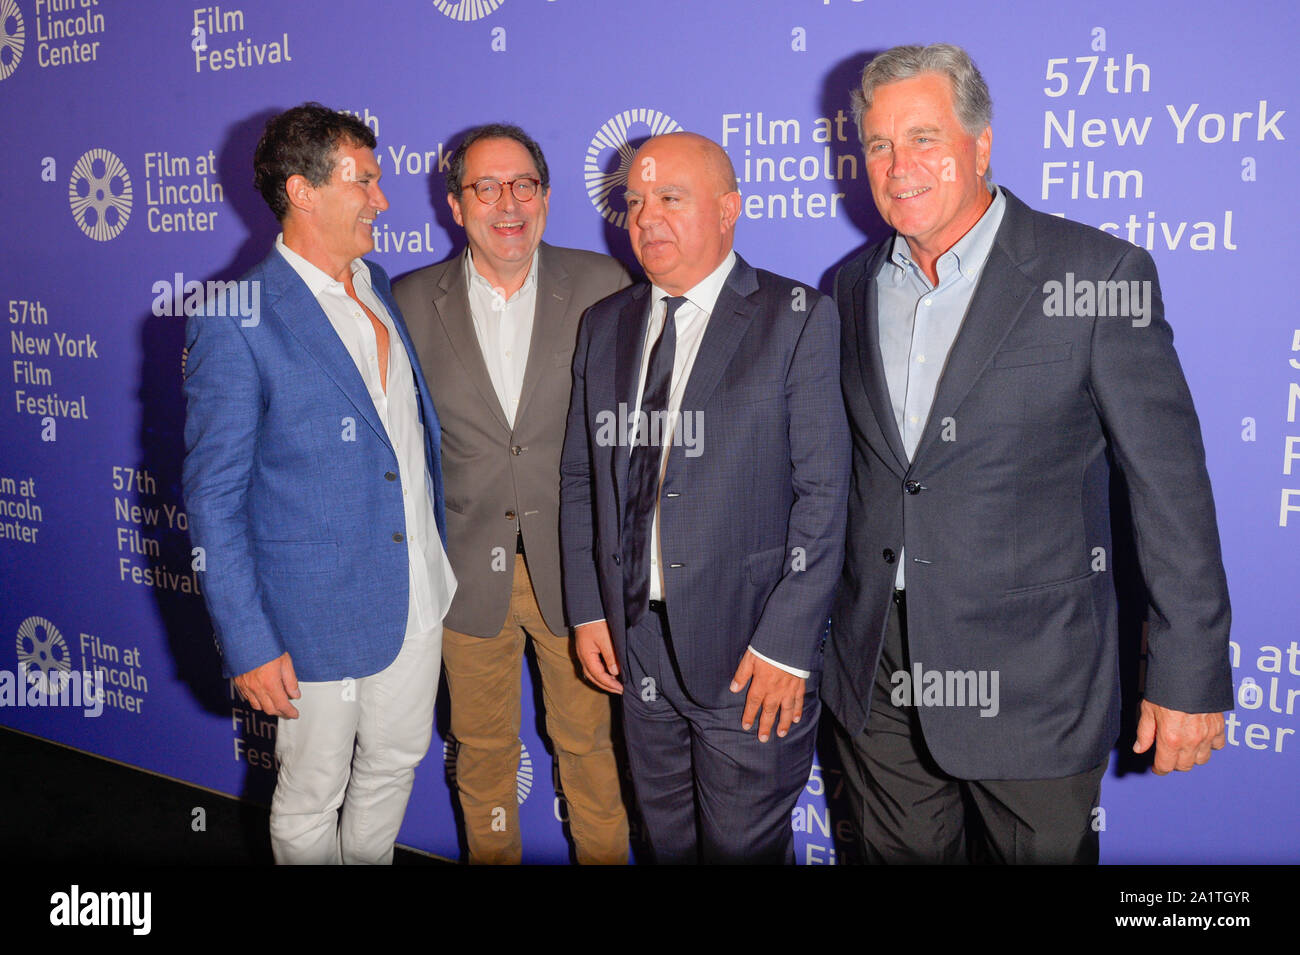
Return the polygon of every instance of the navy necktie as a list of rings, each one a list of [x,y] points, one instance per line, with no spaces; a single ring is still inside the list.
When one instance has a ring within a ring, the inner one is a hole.
[[[622,549],[625,607],[628,628],[635,626],[648,610],[651,532],[658,496],[663,444],[671,440],[672,432],[654,424],[657,417],[660,426],[666,419],[676,347],[675,312],[687,299],[680,297],[666,297],[664,326],[650,353],[638,421],[644,423],[644,433],[638,432],[638,442],[631,448]]]

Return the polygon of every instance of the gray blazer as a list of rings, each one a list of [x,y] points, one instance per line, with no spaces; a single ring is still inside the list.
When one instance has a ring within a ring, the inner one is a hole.
[[[926,745],[941,768],[960,779],[1060,778],[1093,768],[1106,757],[1119,732],[1118,631],[1108,492],[1112,466],[1126,478],[1140,567],[1150,598],[1146,698],[1185,712],[1221,711],[1233,705],[1228,653],[1229,605],[1213,503],[1197,416],[1165,322],[1154,262],[1145,250],[1086,226],[1032,211],[1007,191],[1005,216],[941,378],[925,432],[909,464],[894,418],[880,354],[876,280],[892,236],[842,267],[835,282],[842,323],[842,380],[854,445],[845,564],[826,653],[823,701],[855,735],[864,728],[899,555],[905,549],[910,660],[928,671],[999,671],[998,715],[982,717],[978,706],[919,706]],[[1072,282],[1150,282],[1150,314],[1140,318],[1053,314],[1045,305],[1045,285]]]
[[[535,320],[515,426],[512,431],[493,388],[470,315],[462,255],[419,270],[397,282],[393,293],[406,320],[442,424],[442,465],[446,499],[448,552],[459,586],[443,625],[453,630],[480,637],[495,637],[505,622],[512,587],[517,514],[536,596],[548,628],[558,635],[567,635],[560,578],[559,534],[559,466],[572,381],[572,358],[580,317],[589,306],[631,283],[630,277],[618,260],[596,253],[540,244]]]

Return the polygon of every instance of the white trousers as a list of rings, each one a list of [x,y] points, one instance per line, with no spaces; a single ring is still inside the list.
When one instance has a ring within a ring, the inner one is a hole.
[[[350,680],[299,684],[302,698],[293,702],[300,714],[298,719],[279,718],[276,749],[278,776],[271,807],[270,834],[276,864],[390,864],[414,779],[414,771],[429,748],[441,661],[442,625],[432,630],[406,637],[395,661],[376,675]]]

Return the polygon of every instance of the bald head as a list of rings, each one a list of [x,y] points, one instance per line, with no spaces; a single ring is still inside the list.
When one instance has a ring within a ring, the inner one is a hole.
[[[740,204],[734,169],[725,151],[713,141],[694,133],[680,132],[652,138],[637,151],[630,166],[627,192],[629,233],[634,252],[653,283],[673,295],[683,295],[715,270],[731,251]]]
[[[734,168],[728,155],[721,146],[704,136],[689,131],[678,131],[651,138],[639,149],[633,162],[633,170],[638,168],[638,161],[642,154],[671,150],[692,163],[714,182],[719,195],[729,192],[734,192],[738,189]]]

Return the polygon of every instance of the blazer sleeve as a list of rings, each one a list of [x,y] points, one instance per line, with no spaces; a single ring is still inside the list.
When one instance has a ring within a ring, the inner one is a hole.
[[[1173,343],[1173,333],[1166,321],[1154,262],[1147,251],[1134,247],[1124,253],[1108,280],[1146,283],[1148,308],[1146,316],[1097,318],[1093,326],[1090,375],[1092,396],[1103,421],[1115,461],[1127,482],[1138,558],[1149,598],[1146,698],[1159,705],[1190,713],[1231,710],[1233,701],[1228,645],[1230,610],[1212,493],[1198,419]]]
[[[247,503],[263,415],[259,371],[254,355],[235,318],[197,314],[187,319],[188,354],[184,384],[187,406],[184,434],[186,451],[182,472],[183,494],[189,518],[192,544],[201,549],[205,570],[200,576],[206,603],[223,656],[224,675],[238,676],[280,656],[285,651],[263,606]]]
[[[840,319],[830,297],[818,296],[798,339],[786,379],[786,403],[794,501],[789,515],[784,573],[767,601],[750,644],[759,654],[802,671],[818,669],[816,658],[842,567],[850,465],[850,441],[840,382]]]
[[[588,310],[579,327],[573,358],[573,380],[560,468],[560,537],[564,599],[567,619],[575,625],[603,619],[605,615],[600,595],[596,561],[592,488],[592,452],[586,414],[586,383],[587,361],[590,346],[593,309]]]

